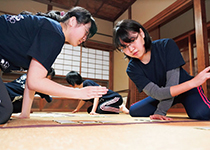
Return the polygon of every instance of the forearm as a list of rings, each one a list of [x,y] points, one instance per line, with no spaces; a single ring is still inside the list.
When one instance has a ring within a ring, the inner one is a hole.
[[[85,101],[81,100],[80,101],[78,105],[77,104],[76,110],[78,110],[78,112],[85,103]]]
[[[175,68],[177,69],[174,69],[167,71],[167,79],[166,83],[165,88],[159,88],[158,86],[153,83],[151,83],[147,86],[147,91],[153,93],[154,97],[158,97],[160,101],[154,114],[158,114],[164,116],[165,116],[169,108],[172,106],[174,98],[171,94],[170,91],[170,87],[175,85],[179,84],[180,70],[180,68]],[[154,89],[153,90],[149,89],[149,85],[152,87],[152,85]]]
[[[28,118],[30,116],[30,112],[32,104],[34,97],[35,91],[29,90],[27,84],[26,84],[23,97],[23,101],[21,114],[23,118]]]
[[[159,103],[158,106],[158,107],[154,114],[166,115],[167,110],[170,108],[173,102],[175,96],[179,95],[195,87],[190,83],[192,82],[188,81],[186,82],[185,82],[181,84],[175,85],[170,87],[170,91],[171,95],[173,98],[164,100]]]
[[[165,87],[160,87],[155,84],[152,82],[148,83],[143,90],[146,94],[156,99],[162,101],[160,100],[170,99],[174,96],[171,95],[170,87],[176,85],[180,84],[179,83],[180,72],[180,68],[175,68],[177,69],[174,69],[167,71],[166,75],[167,79]]]
[[[174,100],[174,98],[170,98],[172,99],[168,99],[161,101],[160,102],[158,105],[156,110],[154,114],[157,114],[165,116],[166,115],[169,108],[171,107]]]
[[[70,87],[62,85],[51,80],[47,78],[43,78],[36,80],[37,79],[29,81],[31,82],[30,85],[27,85],[31,88],[29,89],[35,91],[40,92],[46,94],[55,96],[68,98],[72,98],[75,99],[80,97],[78,96],[82,94],[80,93],[79,89],[77,89]]]
[[[98,108],[99,98],[94,98],[93,106],[92,111],[92,112],[96,112],[97,106]]]
[[[159,87],[155,84],[151,82],[142,90],[149,96],[151,96],[151,97],[156,99],[160,101],[163,100],[167,99],[172,98],[170,91],[170,87],[161,87],[161,88]]]
[[[159,87],[155,84],[151,82],[143,89],[145,93],[154,98],[158,100],[162,100],[169,99],[185,92],[195,87],[196,87],[195,81],[193,79],[185,82],[181,84],[179,84],[179,68],[167,72],[167,80],[166,87]]]
[[[184,83],[173,86],[170,87],[170,92],[173,97],[174,97],[183,93],[190,90],[191,89],[197,87],[195,86],[191,83],[193,81],[190,80],[185,82]]]
[[[197,75],[192,79],[183,83],[182,83],[178,85],[173,86],[170,88],[170,92],[173,97],[185,92],[197,87],[201,85],[205,82],[210,78],[210,66],[208,67],[203,70]]]
[[[108,89],[105,87],[100,87],[96,86],[92,87],[91,86],[82,88],[81,89],[77,89],[65,86],[57,83],[47,78],[46,77],[47,71],[44,66],[35,59],[32,59],[28,70],[27,85],[29,89],[30,90],[35,91],[46,94],[56,96],[68,98],[79,99],[88,99],[96,97],[99,97],[107,93]]]

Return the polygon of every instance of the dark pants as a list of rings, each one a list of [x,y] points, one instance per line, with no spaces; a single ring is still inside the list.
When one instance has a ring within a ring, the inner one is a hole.
[[[0,124],[3,124],[7,122],[10,118],[13,111],[13,108],[11,100],[4,84],[1,78],[0,79]]]
[[[210,120],[210,102],[204,94],[201,86],[198,87],[184,93],[179,95],[180,96],[175,97],[174,101],[172,105],[174,105],[178,103],[182,103],[190,119],[206,120]],[[146,98],[135,103],[131,106],[129,112],[132,117],[148,117],[151,115],[153,115],[157,108],[159,101],[153,98],[149,97]]]
[[[103,114],[119,114],[119,107],[123,102],[123,100],[121,96],[117,97],[115,97],[111,99],[107,100],[101,100],[100,98],[100,102],[96,110],[96,113]],[[87,110],[88,113],[90,113],[92,109],[93,106],[90,106]]]
[[[13,113],[20,113],[22,109],[22,107],[23,99],[21,98],[20,100],[16,100],[16,101],[12,103],[13,107]]]

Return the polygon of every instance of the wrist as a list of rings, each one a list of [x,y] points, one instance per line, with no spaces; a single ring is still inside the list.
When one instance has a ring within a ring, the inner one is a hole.
[[[80,91],[80,89],[73,88],[70,90],[72,90],[71,94],[68,96],[74,99],[82,99],[80,98],[82,95]],[[70,93],[70,92],[69,91],[69,93]]]
[[[193,79],[190,80],[186,82],[188,86],[189,90],[193,88],[197,87],[195,84]]]

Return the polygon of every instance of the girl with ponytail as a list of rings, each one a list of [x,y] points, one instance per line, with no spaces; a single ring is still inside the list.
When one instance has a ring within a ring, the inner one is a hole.
[[[67,42],[73,46],[77,46],[93,36],[96,33],[97,29],[95,22],[89,11],[81,7],[74,7],[66,13],[60,13],[53,11],[45,14],[39,13],[35,15],[25,12],[23,12],[16,16],[7,14],[0,16],[0,22],[1,26],[0,31],[0,69],[4,72],[8,72],[12,70],[27,70],[27,79],[23,99],[22,113],[16,118],[29,118],[30,114],[30,111],[35,92],[41,92],[50,95],[74,99],[88,99],[101,96],[107,92],[106,87],[87,87],[80,89],[76,89],[64,86],[54,82],[46,77],[48,71],[59,54],[65,42]],[[12,113],[12,104],[6,89],[0,77],[0,124],[6,123],[9,120]]]

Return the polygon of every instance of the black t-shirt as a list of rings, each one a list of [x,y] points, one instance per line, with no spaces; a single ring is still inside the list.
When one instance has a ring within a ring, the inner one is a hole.
[[[19,99],[23,98],[24,88],[25,90],[25,84],[27,76],[28,75],[24,74],[15,80],[11,82],[5,83],[6,88],[11,99],[11,101],[14,101],[15,99],[19,100]],[[37,94],[43,98],[45,98],[47,102],[51,102],[52,100],[52,98],[48,95],[36,92],[35,94]]]
[[[171,39],[161,39],[152,42],[151,57],[151,61],[147,64],[143,64],[139,59],[131,58],[126,71],[131,80],[134,82],[140,93],[148,83],[152,82],[160,87],[165,87],[166,83],[166,77],[167,71],[180,67],[180,76],[179,83],[181,83],[188,80],[192,78],[182,67],[185,63],[178,47],[175,42]]]
[[[100,98],[101,100],[101,98],[105,100],[105,101],[108,100],[113,99],[115,97],[120,97],[122,96],[117,93],[109,89],[107,93]],[[100,86],[100,85],[91,80],[85,80],[83,83],[83,87],[90,86]],[[89,99],[91,100],[86,100],[84,101],[89,101],[93,102],[95,100],[93,99]]]
[[[31,59],[34,58],[38,61],[48,70],[49,70],[51,66],[60,52],[65,41],[65,38],[60,24],[52,19],[41,16],[25,15],[19,15],[15,16],[11,15],[2,15],[0,18],[0,25],[1,23],[0,32],[0,59],[1,69],[4,71],[14,70],[18,70],[21,68],[28,69]]]

